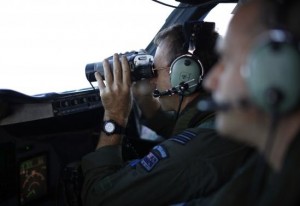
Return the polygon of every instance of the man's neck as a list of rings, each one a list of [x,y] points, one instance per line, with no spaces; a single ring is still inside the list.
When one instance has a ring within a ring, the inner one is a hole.
[[[183,99],[182,104],[180,110],[180,114],[183,110],[184,111],[185,108],[194,100],[200,96],[200,93],[198,92],[195,93],[188,96],[184,96]],[[181,98],[179,97],[178,97],[179,99]]]
[[[290,117],[285,117],[280,120],[278,127],[277,127],[274,136],[275,134],[275,138],[274,140],[272,149],[270,154],[265,154],[267,155],[267,159],[275,171],[279,171],[282,167],[285,158],[290,145],[296,137],[298,132],[300,131],[300,112],[296,112],[299,113]]]

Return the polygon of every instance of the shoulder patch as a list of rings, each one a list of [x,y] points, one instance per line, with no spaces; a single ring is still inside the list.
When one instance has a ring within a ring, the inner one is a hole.
[[[135,159],[131,161],[130,160],[129,165],[133,168],[137,167],[136,166],[140,161],[140,159]]]
[[[151,152],[149,152],[149,154],[143,158],[140,162],[141,166],[148,171],[148,172],[152,170],[157,163],[159,162],[159,158],[156,156]]]
[[[196,136],[196,133],[189,131],[183,131],[183,132],[169,139],[170,140],[181,144],[184,145]]]
[[[161,145],[158,145],[153,148],[153,149],[155,152],[156,150],[159,155],[161,159],[167,158],[169,156],[167,150],[166,148],[165,150],[165,147]]]

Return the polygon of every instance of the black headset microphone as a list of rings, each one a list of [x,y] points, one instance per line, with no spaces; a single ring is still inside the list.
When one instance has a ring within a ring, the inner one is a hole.
[[[156,88],[153,92],[153,97],[157,98],[158,97],[167,96],[171,96],[175,94],[182,95],[184,94],[184,92],[191,88],[198,86],[196,85],[198,84],[191,85],[187,84],[194,81],[194,79],[192,79],[190,80],[185,82],[181,82],[180,84],[176,86],[161,92],[157,89]]]
[[[171,96],[177,93],[180,98],[178,107],[176,116],[176,120],[178,119],[180,111],[184,96],[187,94],[184,94],[192,88],[198,86],[198,84],[194,84],[190,85],[188,84],[195,81],[195,79],[191,79],[191,80],[185,82],[183,81],[181,82],[176,86],[161,92],[157,89],[156,88],[153,92],[153,97],[157,98],[158,97],[167,96]]]
[[[197,107],[199,111],[207,112],[220,111],[225,112],[234,109],[245,109],[249,108],[251,104],[249,100],[245,98],[241,98],[234,102],[228,102],[230,101],[224,102],[216,102],[214,99],[210,98],[210,99],[199,100]]]

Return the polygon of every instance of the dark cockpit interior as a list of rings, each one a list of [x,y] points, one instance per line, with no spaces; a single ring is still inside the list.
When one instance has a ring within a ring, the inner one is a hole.
[[[39,205],[44,206],[79,206],[82,175],[80,169],[80,160],[86,154],[94,150],[100,134],[101,122],[104,113],[98,89],[85,88],[80,90],[68,91],[59,93],[53,92],[36,95],[28,95],[21,92],[9,89],[0,89],[0,205],[7,206]],[[144,156],[156,144],[160,141],[159,137],[148,139],[141,138],[143,124],[138,109],[134,107],[131,113],[127,129],[127,134],[123,142],[123,154],[124,160],[134,159]],[[233,0],[224,1],[204,0],[176,0],[179,4],[168,17],[161,29],[173,24],[196,20],[203,20],[210,10],[220,3],[237,3]],[[145,48],[148,53],[154,55],[155,47],[151,41]]]

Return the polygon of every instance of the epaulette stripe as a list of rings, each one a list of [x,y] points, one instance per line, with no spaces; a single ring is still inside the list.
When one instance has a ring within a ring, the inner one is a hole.
[[[178,139],[182,141],[187,142],[191,140],[192,139],[181,137],[182,136],[177,136],[176,139]]]
[[[177,142],[181,144],[186,144],[186,141],[183,141],[176,138],[171,138],[170,140]]]
[[[183,134],[180,134],[176,137],[180,137],[186,139],[188,141],[192,139],[190,137]]]
[[[196,133],[189,131],[185,131],[181,134],[185,134],[189,136],[190,137],[195,137],[196,135]]]
[[[194,133],[190,131],[183,131],[183,132],[169,139],[170,140],[180,143],[180,144],[184,144],[184,145],[196,136],[196,133]]]

